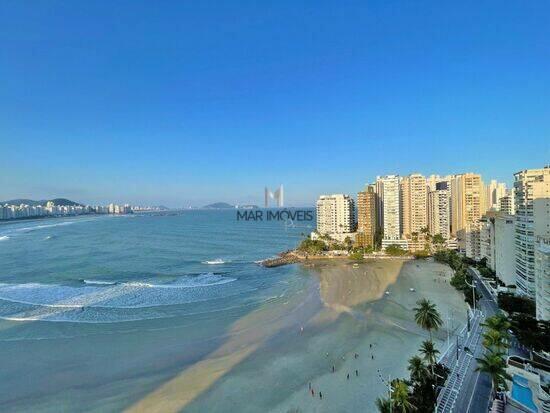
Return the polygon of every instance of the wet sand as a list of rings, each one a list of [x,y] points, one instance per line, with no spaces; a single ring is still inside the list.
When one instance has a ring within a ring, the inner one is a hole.
[[[412,310],[417,300],[426,297],[435,302],[444,319],[449,315],[454,316],[453,329],[459,329],[465,322],[466,306],[461,297],[448,283],[451,273],[448,267],[428,261],[372,260],[355,266],[346,260],[315,261],[313,267],[297,266],[283,277],[266,268],[265,276],[275,277],[277,295],[265,298],[259,306],[243,307],[188,317],[104,325],[5,322],[5,335],[17,327],[17,340],[2,341],[3,355],[3,411],[69,412],[229,412],[330,412],[375,411],[374,400],[386,391],[377,370],[384,376],[399,377],[406,375],[407,362],[428,334],[416,326]],[[434,335],[438,348],[443,349],[447,332],[443,330]],[[313,398],[309,390],[309,382],[316,394]]]
[[[406,375],[407,362],[428,334],[416,326],[412,310],[419,298],[426,297],[435,302],[443,317],[453,316],[455,330],[463,324],[466,308],[460,296],[449,284],[450,269],[442,265],[426,261],[379,260],[362,263],[356,268],[349,262],[318,262],[309,271],[314,281],[310,290],[274,308],[261,308],[239,320],[233,327],[230,339],[217,349],[132,405],[128,410],[134,412],[156,411],[163,412],[224,412],[229,411],[252,412],[263,411],[286,412],[290,411],[319,412],[375,411],[374,400],[386,390],[378,374],[386,378]],[[443,330],[434,335],[438,346],[442,351],[447,333]],[[315,395],[311,395],[309,388],[310,382]],[[323,392],[323,399],[319,399],[319,391]]]

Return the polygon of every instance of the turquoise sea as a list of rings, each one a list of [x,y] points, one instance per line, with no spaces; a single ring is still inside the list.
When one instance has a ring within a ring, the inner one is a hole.
[[[434,300],[452,332],[462,327],[466,307],[460,294],[449,285],[450,268],[428,261],[375,260],[356,265],[343,259],[266,269],[255,262],[295,246],[312,228],[313,222],[238,221],[234,210],[218,211],[195,210],[122,216],[92,216],[0,223],[0,412],[166,412],[207,413],[244,412],[338,412],[375,411],[375,400],[387,390],[379,375],[405,377],[407,362],[428,334],[415,324],[412,310],[421,296]],[[434,335],[438,346],[443,351],[447,334],[445,327]]]
[[[128,404],[129,400],[113,391],[97,392],[98,383],[120,384],[121,377],[131,376],[159,382],[171,374],[169,367],[189,363],[205,354],[224,340],[225,329],[260,306],[273,305],[288,300],[288,295],[304,290],[309,278],[295,275],[301,271],[296,265],[267,269],[254,262],[295,246],[302,234],[311,231],[310,223],[291,225],[280,222],[237,222],[236,211],[194,211],[119,216],[90,216],[15,222],[0,225],[0,405],[8,409],[58,411],[55,406],[63,406],[69,411],[108,408],[97,396],[121,399],[108,406],[116,411]],[[146,386],[142,390],[134,389],[135,397],[150,388]]]

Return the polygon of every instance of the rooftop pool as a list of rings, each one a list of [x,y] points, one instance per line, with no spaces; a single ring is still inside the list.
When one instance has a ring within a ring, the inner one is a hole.
[[[521,376],[517,374],[513,376],[513,383],[511,393],[511,397],[516,401],[524,406],[533,412],[538,412],[538,408],[533,401],[533,397],[532,390],[528,386],[528,380]]]

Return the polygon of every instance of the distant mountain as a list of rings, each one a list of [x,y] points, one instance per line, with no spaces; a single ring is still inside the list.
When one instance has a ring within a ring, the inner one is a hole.
[[[214,203],[204,206],[203,209],[234,209],[235,207],[236,206],[223,202],[216,202],[218,203]]]
[[[259,206],[257,205],[240,205],[236,207],[239,209],[259,209]]]
[[[8,204],[9,205],[17,205],[17,206],[22,204],[32,206],[37,206],[41,205],[44,206],[50,201],[54,203],[54,205],[59,206],[63,205],[64,206],[83,206],[83,205],[73,201],[63,198],[56,198],[49,200],[40,200],[20,199],[16,199],[0,202],[0,205]]]

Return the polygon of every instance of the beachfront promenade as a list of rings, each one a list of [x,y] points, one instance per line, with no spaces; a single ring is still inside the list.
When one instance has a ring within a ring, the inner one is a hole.
[[[440,360],[443,363],[451,370],[444,388],[440,391],[437,402],[437,407],[436,411],[439,413],[449,413],[462,410],[456,410],[455,407],[458,399],[464,399],[463,385],[467,382],[471,367],[475,362],[474,356],[478,350],[482,328],[481,323],[484,317],[481,311],[475,310],[471,319],[471,328],[469,332],[465,329],[458,335],[456,341],[447,350]]]
[[[449,377],[447,385],[441,392],[438,398],[438,403],[437,412],[486,413],[489,407],[492,384],[489,375],[476,371],[477,365],[475,358],[482,357],[484,350],[479,339],[475,348],[468,346],[473,353],[473,356],[468,357],[467,364],[463,369],[463,372],[458,372],[461,378],[457,379],[454,369],[455,365],[447,363],[449,352],[445,353],[446,358],[442,357],[442,361],[453,370]],[[482,295],[478,302],[478,312],[483,315],[483,319],[495,315],[498,311],[498,306],[493,297],[485,286],[481,279],[479,272],[473,268],[469,268],[469,272],[476,282],[477,292]],[[527,355],[525,349],[518,346],[517,341],[512,340],[509,355],[519,355],[523,357]],[[477,334],[482,334],[482,327],[478,326]],[[443,397],[454,400],[452,404]],[[454,347],[455,355],[456,361],[456,347]],[[461,355],[466,358],[465,354]]]

